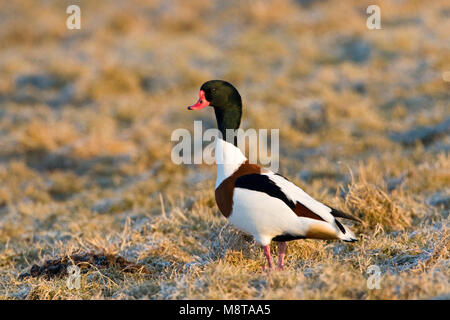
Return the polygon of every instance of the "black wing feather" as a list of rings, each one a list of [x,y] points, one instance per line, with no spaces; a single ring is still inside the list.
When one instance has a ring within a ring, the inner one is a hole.
[[[361,223],[361,220],[351,215],[338,210],[330,207],[331,209],[331,213],[334,217],[338,217],[347,219],[359,222]]]
[[[235,187],[248,189],[265,193],[272,197],[277,198],[283,201],[286,205],[292,209],[296,207],[296,203],[289,199],[284,193],[279,186],[266,175],[254,174],[247,174],[249,175],[244,175],[238,178],[235,183]]]

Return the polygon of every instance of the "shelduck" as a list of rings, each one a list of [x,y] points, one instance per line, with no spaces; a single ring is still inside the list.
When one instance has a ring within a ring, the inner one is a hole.
[[[217,177],[215,187],[215,197],[218,208],[231,224],[242,231],[253,236],[258,243],[263,246],[269,269],[273,269],[273,263],[270,252],[270,244],[272,240],[278,242],[279,250],[278,268],[282,269],[286,248],[286,241],[309,238],[318,239],[338,239],[349,242],[357,241],[356,237],[349,228],[337,220],[337,217],[360,221],[355,217],[318,202],[293,183],[281,175],[258,165],[250,163],[238,147],[235,140],[230,142],[218,137],[216,145],[216,159],[217,171]],[[222,80],[212,80],[204,83],[201,87],[198,101],[193,105],[188,107],[189,110],[198,110],[209,106],[214,108],[218,127],[223,137],[227,137],[226,130],[235,130],[239,129],[242,113],[242,102],[240,94],[232,84]]]

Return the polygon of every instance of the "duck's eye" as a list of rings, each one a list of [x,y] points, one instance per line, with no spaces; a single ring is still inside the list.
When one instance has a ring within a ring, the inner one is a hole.
[[[203,103],[203,100],[200,100],[200,103]]]

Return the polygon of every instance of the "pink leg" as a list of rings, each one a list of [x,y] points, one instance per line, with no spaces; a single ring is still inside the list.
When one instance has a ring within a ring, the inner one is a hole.
[[[270,253],[270,245],[266,245],[265,247],[264,245],[264,253],[267,259],[268,263],[268,268],[269,270],[272,269],[272,265],[273,265],[272,259]]]
[[[286,242],[281,242],[278,244],[279,250],[279,257],[278,266],[280,270],[283,269],[283,263],[286,250],[287,245]]]

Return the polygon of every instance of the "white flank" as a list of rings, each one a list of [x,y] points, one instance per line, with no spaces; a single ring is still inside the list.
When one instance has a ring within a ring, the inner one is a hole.
[[[262,192],[255,191],[241,188],[235,188],[233,199],[234,204],[232,213],[229,220],[234,226],[243,231],[254,236],[256,241],[262,245],[267,245],[275,237],[279,235],[288,234],[295,236],[302,236],[306,235],[312,224],[323,224],[325,227],[332,226],[325,222],[297,216],[284,202],[277,198],[272,197]],[[338,238],[337,231],[336,232],[336,238]]]

